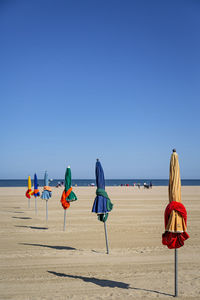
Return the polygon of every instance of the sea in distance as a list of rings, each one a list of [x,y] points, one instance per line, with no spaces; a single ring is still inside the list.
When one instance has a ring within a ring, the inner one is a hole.
[[[105,179],[106,186],[119,186],[123,185],[123,186],[127,185],[131,186],[139,184],[143,186],[145,182],[148,186],[151,182],[153,186],[167,186],[168,184],[168,179],[107,179],[106,181]],[[27,185],[27,179],[4,179],[0,180],[0,187],[26,187]],[[89,186],[96,185],[96,183],[95,179],[72,179],[72,186]],[[181,182],[182,186],[200,186],[200,179],[182,179]],[[56,186],[64,182],[64,179],[51,179],[50,182],[50,186]],[[41,188],[44,184],[44,180],[42,179],[38,179],[38,183]],[[32,181],[32,186],[33,184],[33,179]]]

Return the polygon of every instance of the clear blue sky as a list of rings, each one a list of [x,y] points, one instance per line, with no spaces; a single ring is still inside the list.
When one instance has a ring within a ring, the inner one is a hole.
[[[51,178],[59,178],[64,176],[66,165],[71,165],[73,178],[93,178],[96,158],[100,158],[107,178],[168,178],[171,151],[174,146],[179,155],[182,178],[200,178],[200,19],[200,0],[194,0],[129,0],[125,1],[111,0],[0,0],[0,81],[1,117],[0,178],[24,178],[37,172],[39,178],[43,178],[44,171],[47,169]]]

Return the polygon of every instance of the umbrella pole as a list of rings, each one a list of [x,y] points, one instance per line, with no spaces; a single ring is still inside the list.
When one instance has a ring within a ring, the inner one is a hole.
[[[173,296],[178,297],[178,249],[175,248],[175,295]]]
[[[107,235],[107,231],[106,222],[104,222],[104,224],[105,236],[106,242],[107,254],[109,254],[108,240]]]
[[[28,208],[30,208],[30,197],[28,200]]]
[[[66,227],[66,209],[64,209],[64,224],[63,231],[65,231]]]
[[[46,223],[48,220],[48,200],[46,200]]]
[[[37,197],[35,197],[35,213],[37,216]]]

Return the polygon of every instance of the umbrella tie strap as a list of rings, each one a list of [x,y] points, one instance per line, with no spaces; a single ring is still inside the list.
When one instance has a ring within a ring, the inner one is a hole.
[[[99,188],[97,188],[96,191],[96,195],[98,196],[102,196],[108,199],[109,199],[107,192],[103,189]]]
[[[72,187],[71,187],[64,193],[66,194],[66,198],[70,196],[68,195],[70,195],[72,191]]]
[[[50,191],[51,192],[52,191],[51,187],[47,186],[44,186],[44,190]]]
[[[30,189],[28,189],[26,193],[26,196],[29,200],[31,197],[32,194],[33,196],[33,191]]]
[[[172,211],[176,211],[180,213],[181,217],[184,219],[186,226],[187,224],[187,212],[183,204],[179,202],[173,201],[167,205],[165,212],[165,232],[162,236],[162,241],[163,245],[167,245],[168,248],[171,249],[179,248],[183,246],[184,245],[184,241],[188,239],[189,237],[188,233],[184,231],[185,232],[170,232],[166,230],[167,225],[169,220],[170,215]]]
[[[34,196],[40,196],[40,194],[39,189],[34,189],[34,193],[33,191]]]
[[[68,195],[67,197],[67,192],[69,192],[69,189],[66,193],[65,191],[65,189],[62,194],[61,201],[61,203],[64,209],[68,209],[70,206],[70,204],[66,199],[69,195],[71,193],[71,191]],[[71,189],[72,191],[72,188]]]
[[[180,213],[184,220],[187,227],[187,213],[186,209],[182,203],[174,201],[173,201],[169,203],[166,208],[165,213],[165,227],[166,229],[171,212],[174,210]]]

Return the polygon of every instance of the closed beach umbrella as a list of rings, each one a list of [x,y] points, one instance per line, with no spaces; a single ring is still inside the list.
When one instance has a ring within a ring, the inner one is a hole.
[[[37,216],[37,197],[41,196],[40,195],[40,193],[38,187],[38,182],[36,172],[34,175],[34,190],[33,194],[35,198],[35,212]]]
[[[98,220],[103,222],[104,223],[105,235],[106,240],[107,254],[109,254],[108,241],[107,236],[107,232],[106,223],[108,216],[109,212],[112,210],[113,206],[105,190],[105,184],[104,173],[103,169],[99,160],[97,159],[95,172],[96,174],[96,183],[97,187],[96,192],[96,197],[93,204],[92,211],[93,212],[97,214],[98,218]]]
[[[70,206],[70,202],[76,201],[77,199],[76,195],[75,194],[72,190],[71,181],[71,169],[69,165],[66,170],[65,177],[65,188],[62,194],[61,201],[62,207],[63,205],[64,213],[64,230],[65,232],[66,220],[66,208],[67,210]]]
[[[29,209],[30,207],[30,199],[32,194],[33,196],[33,192],[31,188],[31,179],[29,175],[28,178],[28,190],[26,192],[26,197],[29,199],[28,204]]]
[[[46,200],[46,221],[48,221],[48,200],[51,198],[52,194],[51,188],[49,186],[48,174],[46,170],[45,172],[44,179],[44,186],[43,191],[41,197],[41,199]]]
[[[170,162],[169,183],[168,191],[169,195],[169,203],[165,210],[165,231],[162,237],[162,243],[170,249],[175,249],[175,296],[178,296],[177,281],[177,248],[184,246],[184,241],[188,239],[189,237],[188,233],[186,232],[187,228],[187,212],[185,206],[181,202],[181,184],[179,163],[178,159],[178,155],[174,148],[172,153]]]

